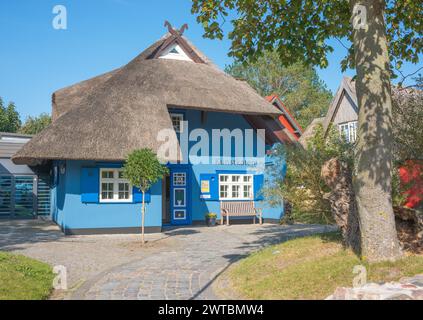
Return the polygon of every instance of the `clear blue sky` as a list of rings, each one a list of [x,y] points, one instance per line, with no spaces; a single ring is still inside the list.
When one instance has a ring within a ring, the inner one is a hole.
[[[190,14],[191,0],[157,0],[153,1],[139,0],[26,0],[12,1],[0,1],[0,95],[6,102],[14,100],[20,113],[24,117],[51,111],[51,94],[56,90],[124,65],[144,49],[163,35],[166,31],[163,25],[166,19],[179,28],[183,23],[189,23],[189,29],[185,34],[197,47],[222,68],[232,60],[227,55],[230,45],[229,41],[210,40],[202,38],[202,27],[196,23],[195,17]],[[339,62],[346,52],[342,46],[334,42],[335,51],[329,58],[330,64],[327,69],[319,70],[319,74],[333,92],[337,89],[342,76],[339,66]],[[52,26],[53,15],[52,8],[59,4],[65,5],[68,12],[68,30],[55,30]],[[417,66],[405,65],[405,72],[416,70]],[[348,75],[354,74],[351,70]]]

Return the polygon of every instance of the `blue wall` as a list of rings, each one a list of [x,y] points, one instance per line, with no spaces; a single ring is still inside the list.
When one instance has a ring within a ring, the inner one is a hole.
[[[213,173],[217,171],[240,171],[253,174],[260,174],[264,173],[266,181],[268,178],[267,174],[269,170],[267,170],[272,163],[267,162],[266,168],[263,173],[263,168],[257,168],[256,166],[242,165],[215,165],[199,164],[191,166],[191,179],[192,221],[204,221],[205,214],[210,212],[217,213],[220,219],[220,206],[219,201],[209,201],[204,199],[200,199],[201,190],[200,185],[200,174]],[[216,112],[208,112],[204,122],[201,121],[201,112],[196,110],[187,110],[183,111],[185,118],[189,123],[189,130],[200,128],[205,129],[211,138],[212,129],[222,129],[226,128],[231,130],[239,128],[243,130],[252,128],[245,119],[241,115],[220,113]],[[256,202],[256,206],[263,209],[263,217],[267,219],[272,219],[279,220],[283,215],[283,206],[272,208],[265,200]],[[257,145],[254,143],[254,154],[257,154]],[[197,142],[190,142],[190,148]],[[234,151],[234,142],[231,147]],[[254,134],[254,140],[256,140],[256,134]]]
[[[127,203],[114,203],[110,204],[100,203],[82,203],[81,198],[81,184],[80,180],[81,170],[84,167],[96,166],[96,163],[92,161],[66,161],[66,170],[65,174],[59,174],[58,183],[54,190],[57,190],[53,200],[57,207],[53,211],[53,219],[64,229],[106,228],[118,228],[137,227],[141,226],[141,204]],[[146,207],[145,226],[161,226],[162,199],[161,196],[161,181],[155,184],[151,189],[151,202]]]
[[[128,204],[118,203],[114,204],[98,203],[81,203],[81,168],[86,167],[102,166],[94,161],[67,161],[65,162],[54,162],[58,178],[52,190],[52,215],[54,220],[64,229],[109,228],[116,228],[139,227],[141,223],[141,204]],[[191,204],[191,217],[193,221],[204,221],[204,215],[209,212],[214,212],[220,216],[220,208],[219,201],[200,199],[200,174],[214,173],[218,171],[238,171],[255,174],[267,174],[263,170],[253,165],[231,165],[199,164],[192,166],[188,165],[191,171],[190,178],[190,194],[186,195]],[[189,129],[204,128],[211,135],[212,129],[221,129],[226,128],[230,130],[238,128],[242,130],[252,128],[241,115],[208,112],[205,121],[201,121],[201,112],[196,110],[183,110],[185,117],[189,122]],[[150,227],[160,227],[162,223],[162,182],[160,181],[151,188],[151,202],[147,204],[145,226]],[[256,205],[263,208],[263,218],[268,219],[280,219],[283,214],[282,206],[278,208],[272,208],[264,200],[256,203]],[[66,165],[65,173],[61,175],[59,167],[64,164]],[[196,142],[190,142],[190,148]]]

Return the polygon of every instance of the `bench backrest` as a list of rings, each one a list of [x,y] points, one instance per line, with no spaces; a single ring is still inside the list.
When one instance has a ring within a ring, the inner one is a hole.
[[[223,201],[219,204],[221,205],[221,210],[231,215],[237,215],[241,216],[243,215],[254,214],[256,213],[254,203],[254,201]]]

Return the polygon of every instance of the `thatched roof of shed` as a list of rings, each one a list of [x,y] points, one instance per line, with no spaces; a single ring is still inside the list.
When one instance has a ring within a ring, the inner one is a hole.
[[[189,44],[202,61],[201,63],[186,61],[152,58],[171,35],[167,34],[126,65],[113,71],[57,91],[53,95],[53,123],[47,128],[37,135],[12,157],[15,163],[32,163],[42,160],[60,159],[118,161],[122,160],[133,150],[147,147],[156,151],[162,143],[155,140],[160,129],[172,128],[168,107],[176,107],[251,115],[279,115],[280,111],[254,91],[246,82],[237,80],[217,68],[197,49]],[[170,138],[177,143],[176,133]]]

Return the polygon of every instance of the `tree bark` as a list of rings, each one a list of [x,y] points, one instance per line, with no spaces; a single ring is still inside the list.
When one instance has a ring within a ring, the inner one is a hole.
[[[367,21],[364,28],[353,27],[353,39],[356,69],[357,73],[356,82],[356,88],[359,108],[358,133],[358,138],[355,150],[355,169],[353,180],[360,225],[362,249],[362,257],[370,261],[394,260],[402,256],[396,231],[391,195],[392,136],[392,125],[391,110],[392,106],[390,82],[390,64],[388,52],[384,14],[385,2],[381,0],[350,0],[352,10],[356,4],[365,6]]]
[[[325,194],[325,198],[328,199],[331,205],[331,210],[336,223],[339,227],[342,233],[344,246],[351,249],[357,254],[361,254],[361,249],[359,223],[354,191],[352,185],[352,175],[351,170],[347,164],[342,162],[336,158],[332,158],[323,165],[321,172],[321,176],[324,181],[330,188],[332,192]]]
[[[144,236],[145,226],[145,193],[146,192],[142,191],[142,219],[141,234],[142,244],[145,244],[145,240]]]

